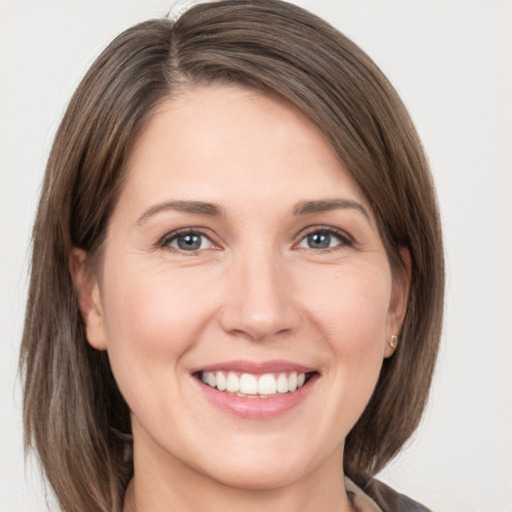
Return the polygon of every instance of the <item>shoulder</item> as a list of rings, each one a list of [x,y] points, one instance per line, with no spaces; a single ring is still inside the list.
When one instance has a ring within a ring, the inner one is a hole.
[[[352,482],[349,478],[345,478],[345,483],[347,490],[355,509],[359,512],[431,512],[429,509],[406,496],[395,491],[390,487],[376,479],[371,479],[361,488]]]
[[[364,491],[382,508],[383,512],[431,512],[429,509],[406,496],[397,492],[387,485],[380,481],[375,479],[371,479],[364,488]]]

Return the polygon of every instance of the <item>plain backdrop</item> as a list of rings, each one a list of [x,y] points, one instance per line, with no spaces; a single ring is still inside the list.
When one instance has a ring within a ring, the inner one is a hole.
[[[410,111],[427,150],[438,189],[445,234],[448,269],[446,317],[442,349],[429,406],[421,426],[402,454],[380,475],[386,482],[439,512],[512,512],[512,503],[512,135],[512,2],[508,0],[306,0],[296,2],[330,21],[369,53],[393,82]],[[31,226],[48,152],[59,120],[74,88],[91,62],[114,36],[137,21],[165,14],[173,4],[170,0],[0,0],[0,414],[0,512],[46,511],[46,499],[37,467],[29,461],[24,467],[17,360],[23,320]],[[182,1],[174,9],[183,9]]]

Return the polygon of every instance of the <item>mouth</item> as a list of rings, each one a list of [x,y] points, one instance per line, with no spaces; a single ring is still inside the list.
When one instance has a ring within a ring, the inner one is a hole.
[[[278,397],[295,391],[303,387],[317,372],[296,372],[298,371],[259,374],[231,371],[218,371],[200,371],[195,373],[196,378],[204,384],[221,392],[229,393],[244,398],[258,398],[262,399]]]
[[[317,370],[292,363],[281,361],[258,362],[238,361],[232,361],[195,369],[191,373],[207,401],[221,410],[245,419],[268,419],[277,417],[304,402],[321,374]]]

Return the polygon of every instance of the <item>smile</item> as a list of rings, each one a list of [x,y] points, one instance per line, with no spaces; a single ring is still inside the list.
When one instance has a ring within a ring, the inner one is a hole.
[[[302,387],[307,381],[312,373],[296,372],[266,373],[261,375],[246,373],[241,374],[233,371],[203,371],[198,373],[198,377],[205,384],[220,391],[236,394],[238,396],[248,398],[267,398],[279,396],[288,393],[293,392]]]
[[[279,417],[303,403],[320,377],[320,372],[313,368],[285,361],[273,361],[259,362],[240,360],[213,364],[206,367],[193,369],[191,373],[200,390],[209,403],[219,410],[244,419],[269,419]]]

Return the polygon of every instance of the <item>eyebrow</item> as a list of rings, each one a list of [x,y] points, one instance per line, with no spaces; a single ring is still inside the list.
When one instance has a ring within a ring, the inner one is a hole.
[[[224,211],[222,207],[213,203],[197,201],[193,201],[175,200],[161,203],[151,207],[142,214],[137,220],[136,224],[139,225],[148,218],[163,211],[171,210],[179,212],[201,215],[206,215],[216,217],[220,217],[224,216]]]
[[[354,209],[362,213],[370,221],[370,217],[368,211],[363,205],[355,201],[344,199],[330,199],[326,200],[321,200],[301,201],[294,206],[293,213],[295,215],[305,215],[313,213],[321,212],[339,209]]]
[[[214,217],[224,217],[225,213],[222,207],[214,203],[198,201],[175,200],[158,204],[153,206],[148,209],[137,219],[136,224],[139,225],[148,218],[158,213],[169,210],[185,213],[200,215],[206,215]],[[292,210],[292,215],[303,215],[339,209],[354,209],[360,212],[370,221],[370,217],[365,207],[359,203],[355,201],[344,199],[326,199],[322,200],[299,201]]]

